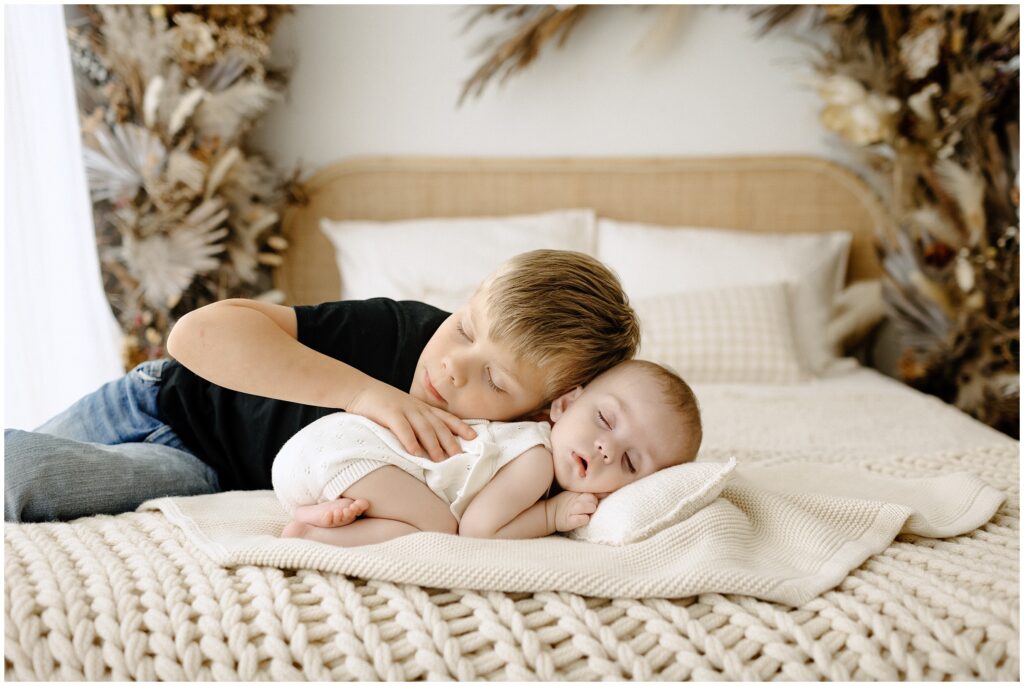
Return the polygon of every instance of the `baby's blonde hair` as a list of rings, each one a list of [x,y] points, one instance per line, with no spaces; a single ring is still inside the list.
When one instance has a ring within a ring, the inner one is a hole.
[[[678,412],[687,438],[680,463],[693,461],[698,453],[702,440],[702,421],[698,401],[692,389],[682,377],[669,367],[647,360],[630,360],[625,364],[638,367],[649,373],[659,382],[666,401]]]
[[[635,355],[639,343],[640,331],[638,319],[614,273],[598,260],[580,252],[543,249],[520,254],[507,261],[480,288],[488,287],[487,305],[491,322],[489,334],[492,339],[507,342],[522,359],[542,369],[547,379],[545,403],[577,386],[586,384],[598,374]]]

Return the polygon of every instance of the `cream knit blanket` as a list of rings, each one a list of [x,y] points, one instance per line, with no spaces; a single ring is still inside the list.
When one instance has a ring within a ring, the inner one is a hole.
[[[140,509],[159,509],[217,563],[227,566],[258,565],[310,569],[422,586],[515,592],[566,591],[595,597],[672,598],[708,593],[737,593],[797,606],[833,587],[869,556],[886,548],[900,532],[938,538],[960,535],[980,526],[990,519],[1006,496],[967,472],[927,478],[898,479],[855,469],[810,463],[795,463],[756,468],[740,467],[718,499],[692,516],[643,541],[620,547],[577,542],[558,536],[532,540],[497,541],[428,533],[409,535],[382,544],[346,549],[303,540],[276,538],[288,519],[272,492],[233,492],[188,498],[166,498],[146,502]]]
[[[704,411],[706,458],[720,460],[737,455],[742,473],[807,462],[868,473],[894,485],[905,479],[951,478],[964,471],[1008,495],[993,518],[971,533],[936,539],[905,533],[841,578],[839,585],[796,607],[738,594],[704,593],[684,598],[598,598],[567,592],[514,593],[365,580],[325,571],[252,565],[223,567],[195,545],[196,540],[158,510],[85,518],[70,523],[5,525],[5,678],[9,680],[335,681],[412,680],[916,681],[1019,680],[1019,445],[943,404],[864,369],[856,374],[806,385],[753,387],[707,386],[696,389]],[[904,526],[948,526],[923,502],[891,505],[915,509]],[[244,534],[252,539],[279,525],[281,514],[265,522],[252,517]],[[791,508],[835,496],[815,485],[818,496],[788,496]],[[585,544],[554,538],[534,543],[575,551]],[[645,572],[630,568],[633,589],[647,583]],[[223,538],[217,530],[206,529],[205,536]]]

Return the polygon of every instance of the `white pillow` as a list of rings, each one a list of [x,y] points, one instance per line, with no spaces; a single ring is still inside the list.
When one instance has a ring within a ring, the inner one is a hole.
[[[783,281],[793,284],[791,308],[797,347],[804,366],[815,375],[824,371],[836,354],[829,344],[825,333],[834,296],[844,285],[851,237],[847,231],[807,234],[766,233],[704,228],[676,228],[599,219],[597,233],[597,257],[616,272],[632,299],[696,290],[760,284]]]
[[[689,292],[634,300],[633,304],[641,323],[641,346],[638,357],[668,365],[690,382],[731,383],[793,383],[805,380],[807,376],[801,367],[794,340],[786,283],[771,284]]]
[[[716,499],[726,484],[736,465],[736,459],[731,457],[727,463],[709,462],[692,462],[664,469],[636,481],[616,491],[601,501],[587,525],[569,532],[570,537],[587,542],[620,545],[641,541],[676,523],[683,521]]]
[[[549,212],[541,214],[499,217],[435,218],[386,222],[321,220],[321,229],[333,244],[341,280],[340,299],[363,299],[383,296],[398,300],[409,299],[422,301],[450,311],[464,304],[484,279],[505,260],[519,253],[541,248],[572,250],[593,255],[595,251],[595,218],[592,210],[575,209]]]

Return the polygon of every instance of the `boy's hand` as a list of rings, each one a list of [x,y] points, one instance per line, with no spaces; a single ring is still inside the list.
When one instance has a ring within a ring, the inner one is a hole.
[[[453,434],[457,434],[469,440],[476,438],[476,433],[470,426],[454,415],[438,408],[433,407],[397,389],[382,383],[376,383],[356,394],[344,410],[364,416],[391,430],[409,453],[438,462],[463,451]]]
[[[567,491],[563,491],[551,499],[555,507],[555,530],[561,532],[570,531],[585,525],[589,522],[591,514],[596,511],[598,504],[598,497],[591,493],[579,493]]]

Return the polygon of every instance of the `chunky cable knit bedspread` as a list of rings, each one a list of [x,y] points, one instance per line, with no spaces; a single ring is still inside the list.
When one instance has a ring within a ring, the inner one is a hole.
[[[888,549],[869,558],[836,587],[796,608],[743,596],[709,593],[682,599],[601,599],[556,592],[512,593],[426,588],[306,570],[290,571],[258,566],[219,567],[159,512],[142,512],[59,524],[5,525],[5,678],[13,680],[411,680],[416,679],[515,680],[1019,680],[1019,445],[938,402],[863,370],[850,375],[795,387],[697,387],[706,420],[706,456],[715,459],[732,453],[748,464],[767,465],[806,460],[859,464],[876,473],[900,477],[931,476],[967,470],[1008,496],[991,521],[966,535],[939,540],[902,534]]]

